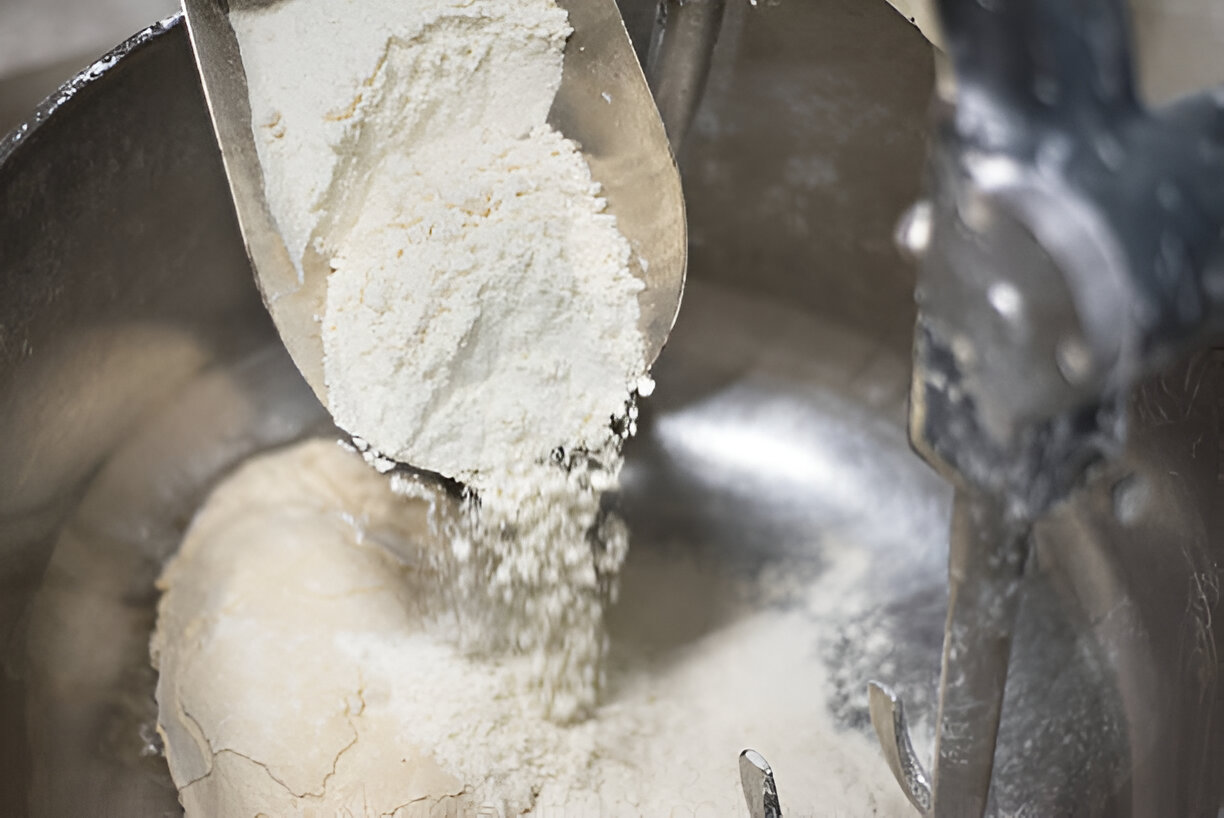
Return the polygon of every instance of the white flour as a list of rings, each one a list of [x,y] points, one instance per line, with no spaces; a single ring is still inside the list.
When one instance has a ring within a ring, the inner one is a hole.
[[[299,272],[322,260],[330,270],[322,328],[328,408],[376,466],[387,470],[394,460],[459,480],[475,492],[470,516],[452,531],[455,548],[446,575],[463,619],[459,639],[466,649],[530,655],[538,699],[549,717],[564,721],[587,714],[597,699],[603,650],[602,612],[626,549],[623,526],[599,514],[599,493],[616,485],[622,429],[631,425],[631,393],[646,371],[637,300],[642,284],[629,271],[630,251],[575,145],[545,123],[562,75],[567,16],[550,0],[288,0],[232,13],[248,77],[253,119],[269,204]]]
[[[740,816],[746,814],[735,761],[746,745],[762,750],[776,771],[785,814],[847,818],[906,815],[909,809],[870,740],[834,726],[827,704],[828,672],[817,645],[828,636],[832,599],[841,613],[856,602],[844,594],[867,568],[860,551],[824,549],[831,566],[817,579],[783,564],[764,577],[728,576],[680,555],[641,554],[639,597],[627,601],[606,698],[589,720],[566,726],[540,718],[534,696],[518,682],[531,672],[527,659],[493,655],[466,656],[438,633],[448,622],[427,552],[448,546],[428,526],[429,503],[397,495],[356,456],[327,441],[314,441],[251,461],[218,488],[192,524],[179,555],[166,567],[153,652],[159,667],[159,725],[188,816],[232,816],[514,816]],[[649,611],[684,610],[716,588],[727,620],[703,634],[689,634],[683,616],[654,616]],[[780,582],[791,589],[792,604],[783,611],[760,602]]]
[[[339,424],[391,458],[459,480],[482,491],[501,486],[509,467],[539,461],[556,447],[601,449],[645,367],[636,298],[643,285],[629,271],[630,246],[617,229],[576,146],[545,123],[561,80],[567,16],[550,0],[292,0],[232,14],[248,76],[256,134],[269,202],[296,264],[310,251],[331,261],[322,329],[329,408]]]

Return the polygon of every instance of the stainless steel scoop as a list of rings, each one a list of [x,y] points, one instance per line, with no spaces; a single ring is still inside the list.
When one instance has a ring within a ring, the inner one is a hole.
[[[639,299],[647,362],[654,363],[670,332],[681,300],[687,261],[687,229],[680,178],[662,122],[614,0],[560,0],[574,30],[565,51],[563,80],[549,116],[549,123],[579,144],[619,226],[635,251],[635,273],[647,284]],[[263,299],[294,362],[320,400],[327,405],[319,318],[323,313],[327,267],[321,258],[305,258],[302,282],[269,210],[252,130],[247,81],[237,39],[228,20],[227,8],[256,3],[260,0],[183,0],[185,17],[244,241]]]

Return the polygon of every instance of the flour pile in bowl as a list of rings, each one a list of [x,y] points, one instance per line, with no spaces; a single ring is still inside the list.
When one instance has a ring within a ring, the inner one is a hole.
[[[900,816],[910,809],[871,740],[861,732],[837,730],[826,698],[830,669],[817,645],[836,634],[839,617],[870,609],[866,594],[847,595],[872,568],[862,549],[825,542],[818,559],[797,557],[759,575],[695,561],[691,553],[664,548],[640,550],[632,596],[618,612],[608,691],[590,719],[563,725],[540,717],[535,694],[520,681],[533,673],[529,655],[464,653],[434,619],[442,589],[427,556],[450,545],[430,524],[448,502],[446,493],[422,485],[414,498],[396,492],[359,457],[328,440],[315,440],[252,459],[216,489],[190,527],[180,552],[165,569],[153,655],[159,669],[158,701],[168,760],[188,816],[410,818],[449,816],[743,816],[736,756],[746,745],[761,749],[778,773],[784,809],[795,815]],[[698,636],[689,612],[706,609],[713,593],[727,618]],[[783,607],[766,601],[782,588],[790,601]]]

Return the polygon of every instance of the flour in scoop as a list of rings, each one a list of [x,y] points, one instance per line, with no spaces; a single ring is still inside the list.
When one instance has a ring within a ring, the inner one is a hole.
[[[618,483],[621,438],[632,428],[632,394],[646,372],[637,298],[643,284],[630,271],[631,252],[576,145],[546,123],[560,83],[569,22],[553,0],[285,0],[275,3],[234,3],[231,17],[247,72],[253,123],[268,203],[299,273],[323,267],[329,277],[320,316],[327,404],[338,424],[356,437],[368,460],[386,471],[395,461],[454,478],[469,491],[469,515],[453,527],[445,570],[462,623],[460,641],[471,651],[513,651],[533,657],[533,685],[546,714],[560,721],[588,714],[598,695],[603,647],[602,616],[627,544],[622,524],[600,510],[600,494]]]
[[[328,407],[340,425],[389,458],[451,477],[482,491],[497,485],[509,466],[540,460],[557,447],[600,449],[645,367],[637,298],[643,284],[629,271],[630,247],[608,212],[579,150],[545,122],[561,80],[568,19],[552,0],[366,0],[286,0],[232,14],[248,76],[257,142],[269,204],[298,268],[316,253],[331,267],[322,322]]]

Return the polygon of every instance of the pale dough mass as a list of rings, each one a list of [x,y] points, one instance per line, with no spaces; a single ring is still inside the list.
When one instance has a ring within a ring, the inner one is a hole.
[[[192,526],[178,555],[167,567],[159,584],[164,591],[151,652],[159,669],[158,698],[167,758],[189,816],[302,815],[315,808],[319,815],[384,815],[422,798],[439,799],[458,794],[463,786],[433,763],[413,724],[401,723],[386,712],[399,680],[380,674],[377,663],[363,662],[369,652],[409,643],[420,633],[411,572],[380,547],[359,536],[365,526],[395,525],[400,515],[414,521],[412,503],[394,496],[361,459],[341,450],[334,442],[317,442],[246,465],[215,492]]]

